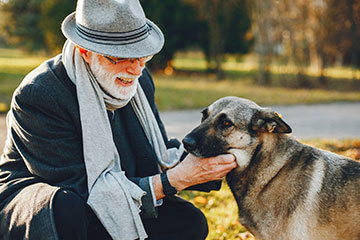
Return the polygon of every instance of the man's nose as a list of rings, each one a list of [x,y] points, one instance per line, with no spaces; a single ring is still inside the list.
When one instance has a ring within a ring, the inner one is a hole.
[[[127,68],[127,72],[133,75],[140,75],[145,65],[146,64],[138,59],[132,59],[130,62],[128,67]]]

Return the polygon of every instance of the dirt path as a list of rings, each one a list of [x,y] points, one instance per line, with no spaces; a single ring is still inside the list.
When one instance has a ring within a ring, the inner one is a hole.
[[[354,103],[341,103],[323,104],[307,105],[285,106],[274,106],[272,109],[282,114],[285,121],[292,127],[294,136],[301,139],[318,138],[360,138],[360,102]],[[199,124],[201,116],[200,110],[186,110],[188,111],[165,112],[161,112],[161,116],[167,130],[169,137],[174,137],[181,139],[192,129]],[[5,119],[6,115],[0,115],[0,148],[2,151],[6,135],[6,130]]]
[[[356,102],[354,103],[340,103],[322,104],[306,105],[284,106],[273,106],[272,109],[282,114],[283,118],[291,127],[293,131],[293,136],[300,139],[319,138],[338,138],[342,139],[349,138],[360,138],[360,102]],[[188,110],[190,111],[172,112],[165,112],[161,113],[162,119],[166,127],[167,131],[169,137],[175,137],[181,139],[193,128],[200,123],[201,113],[200,115],[200,110]]]

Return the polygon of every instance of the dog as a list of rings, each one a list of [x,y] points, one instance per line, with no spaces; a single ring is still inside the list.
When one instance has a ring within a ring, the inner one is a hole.
[[[218,100],[203,110],[201,124],[184,137],[183,142],[186,151],[198,157],[204,158],[226,153],[231,153],[236,157],[237,167],[226,175],[226,179],[238,206],[240,222],[259,240],[339,240],[360,240],[360,163],[336,154],[306,145],[301,143],[291,136],[291,127],[284,121],[280,115],[267,108],[262,108],[250,100],[236,97],[226,97]]]

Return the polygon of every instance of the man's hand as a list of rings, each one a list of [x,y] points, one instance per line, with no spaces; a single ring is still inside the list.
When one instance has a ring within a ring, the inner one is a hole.
[[[175,167],[167,171],[168,178],[171,185],[180,191],[186,188],[194,185],[203,183],[214,180],[218,180],[224,177],[230,171],[237,166],[234,156],[230,154],[226,154],[208,158],[199,158],[189,153],[186,158],[179,164]],[[154,189],[157,200],[164,197],[162,189],[162,185],[160,179],[160,175],[156,175],[153,179]]]
[[[191,186],[214,180],[218,180],[225,176],[230,171],[237,166],[234,156],[230,154],[220,155],[216,157],[204,158],[199,158],[189,153],[186,158],[178,165],[174,168],[167,171],[169,182],[173,186],[179,191]]]

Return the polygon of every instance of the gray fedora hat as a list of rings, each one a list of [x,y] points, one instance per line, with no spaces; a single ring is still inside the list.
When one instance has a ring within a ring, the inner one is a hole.
[[[160,29],[152,22],[146,18],[143,10],[138,0],[78,0],[76,11],[67,16],[62,23],[62,31],[66,38],[70,39],[75,44],[83,48],[102,55],[125,58],[135,58],[144,57],[156,54],[162,49],[164,42],[164,37]]]

